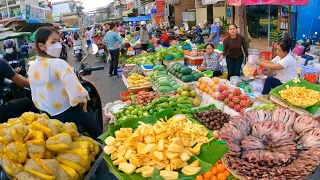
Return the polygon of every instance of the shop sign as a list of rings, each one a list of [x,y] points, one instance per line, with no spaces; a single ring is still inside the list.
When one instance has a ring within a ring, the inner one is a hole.
[[[45,19],[45,12],[44,10],[33,6],[27,5],[26,6],[26,11],[25,18],[28,19],[35,19],[39,21],[43,21],[44,23]]]
[[[162,14],[165,13],[164,7],[165,1],[163,0],[156,0],[156,4],[157,12],[158,14]]]
[[[60,22],[61,18],[61,14],[59,13],[55,13],[57,14],[53,14],[52,17],[54,22]]]
[[[155,14],[155,19],[157,26],[161,26],[162,22],[162,18],[161,14],[157,14],[156,16]]]
[[[45,13],[47,23],[48,22],[53,22],[53,17],[51,12],[47,11]]]

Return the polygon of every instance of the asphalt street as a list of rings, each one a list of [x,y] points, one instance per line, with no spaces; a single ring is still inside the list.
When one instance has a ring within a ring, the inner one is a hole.
[[[96,60],[95,55],[93,55],[89,54],[84,60],[80,62],[76,60],[73,56],[73,50],[71,47],[68,51],[68,57],[67,62],[73,67],[77,69],[79,69],[81,63],[87,63],[91,65],[91,67],[98,66],[104,66],[104,70],[98,71],[94,71],[90,76],[86,76],[86,78],[93,82],[96,86],[97,87],[100,94],[100,96],[102,100],[102,107],[104,107],[107,103],[115,101],[120,99],[120,97],[119,93],[127,90],[121,78],[122,77],[108,77],[109,65],[109,63],[102,63],[104,62],[96,63],[95,60]]]

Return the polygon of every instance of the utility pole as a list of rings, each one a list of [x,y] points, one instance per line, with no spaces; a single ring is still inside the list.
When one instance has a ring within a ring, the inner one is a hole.
[[[8,0],[6,0],[6,3],[8,15],[8,20],[10,20],[10,12],[8,2]]]

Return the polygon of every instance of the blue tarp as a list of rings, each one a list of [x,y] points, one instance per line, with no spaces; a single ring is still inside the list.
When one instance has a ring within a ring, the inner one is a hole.
[[[127,22],[132,21],[144,21],[151,20],[151,16],[149,15],[145,16],[141,16],[133,17],[125,17],[124,16],[123,21]]]

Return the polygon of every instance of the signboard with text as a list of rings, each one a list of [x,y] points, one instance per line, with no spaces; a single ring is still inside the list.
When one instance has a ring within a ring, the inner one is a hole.
[[[46,15],[44,10],[33,6],[27,5],[25,7],[25,18],[28,19],[33,19],[37,20],[41,22],[45,22],[46,18]]]
[[[156,0],[156,6],[158,15],[159,14],[161,14],[165,13],[165,10],[164,5],[165,1],[163,0]]]

